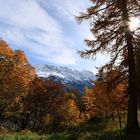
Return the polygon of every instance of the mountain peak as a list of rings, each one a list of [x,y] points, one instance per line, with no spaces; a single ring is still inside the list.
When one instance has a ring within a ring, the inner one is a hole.
[[[44,65],[40,65],[36,66],[37,75],[40,77],[47,79],[50,79],[52,76],[54,81],[54,77],[56,77],[55,81],[62,81],[62,83],[66,86],[68,87],[66,88],[72,87],[69,89],[76,89],[76,88],[80,90],[80,92],[83,92],[84,87],[86,86],[91,87],[92,85],[91,81],[95,79],[95,75],[91,71],[85,70],[80,71],[76,70],[73,70],[67,67],[57,66],[50,66],[46,64],[42,64]]]

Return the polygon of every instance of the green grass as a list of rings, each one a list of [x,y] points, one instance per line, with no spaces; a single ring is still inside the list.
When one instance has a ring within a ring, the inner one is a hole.
[[[26,130],[16,133],[4,133],[4,132],[0,134],[0,140],[140,140],[140,135],[126,135],[124,131],[124,124],[123,127],[120,131],[120,129],[118,123],[118,119],[115,119],[115,121],[109,121],[109,123],[101,122],[96,124],[91,121],[88,122],[79,126],[68,129],[62,132],[56,133],[44,134],[40,134],[34,133],[30,131]]]
[[[110,132],[96,132],[96,133],[88,131],[88,130],[84,131],[79,132],[81,131],[76,132],[70,131],[68,131],[72,133],[65,132],[52,134],[45,135],[41,135],[41,136],[37,134],[25,134],[23,135],[18,133],[10,134],[0,135],[0,140],[139,140],[140,138],[140,136],[134,136],[136,135],[132,136],[126,135],[122,132],[118,131]]]

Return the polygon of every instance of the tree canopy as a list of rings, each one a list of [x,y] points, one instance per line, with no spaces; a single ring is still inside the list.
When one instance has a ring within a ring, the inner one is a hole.
[[[82,12],[77,18],[78,21],[81,22],[84,20],[86,20],[90,21],[90,29],[93,35],[93,39],[92,40],[86,39],[85,41],[89,49],[87,49],[83,51],[79,51],[81,57],[86,58],[91,58],[97,55],[97,53],[106,53],[110,54],[111,58],[110,65],[117,64],[117,69],[122,69],[120,70],[124,72],[125,76],[127,72],[128,76],[128,91],[129,99],[128,104],[127,127],[128,132],[136,132],[137,129],[138,131],[137,108],[137,95],[138,93],[136,81],[136,53],[139,53],[140,35],[140,28],[138,27],[134,30],[130,30],[130,22],[131,18],[134,18],[139,17],[140,13],[140,1],[138,0],[91,0],[92,4],[92,6],[84,13]]]

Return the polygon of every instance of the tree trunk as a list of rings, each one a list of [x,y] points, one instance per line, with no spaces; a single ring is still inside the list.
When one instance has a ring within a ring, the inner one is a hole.
[[[127,128],[128,132],[131,132],[133,130],[135,133],[137,129],[138,131],[139,126],[138,125],[138,119],[137,115],[138,117],[137,108],[137,92],[136,77],[136,71],[135,69],[134,54],[132,42],[132,38],[130,34],[129,36],[129,33],[126,33],[127,40],[128,50],[128,60],[129,72],[128,87],[128,92],[129,98],[128,103],[128,107],[127,122]]]
[[[129,18],[127,6],[127,1],[129,0],[123,0],[121,1],[122,3],[122,18],[124,22],[125,32],[125,37],[127,46],[128,54],[128,65],[129,71],[128,88],[128,93],[129,97],[128,104],[127,123],[126,129],[128,133],[134,133],[138,132],[139,129],[138,120],[137,114],[138,116],[137,109],[137,93],[136,76],[136,72],[135,65],[133,45],[132,39],[133,41],[133,36],[129,28],[128,21],[129,23]]]
[[[119,110],[119,107],[117,105],[117,111],[119,122],[119,126],[121,130],[122,126],[122,120],[121,122],[122,118],[121,120],[121,114]]]
[[[124,123],[125,128],[126,126],[126,114],[124,109],[123,115]]]

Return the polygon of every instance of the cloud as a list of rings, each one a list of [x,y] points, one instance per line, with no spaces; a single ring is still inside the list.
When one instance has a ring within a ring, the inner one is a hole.
[[[37,2],[36,0],[21,0],[23,1],[15,0],[8,0],[8,3],[7,0],[0,0],[0,7],[2,10],[0,13],[0,18],[5,22],[17,27],[26,29],[30,29],[38,28],[47,31],[54,31],[61,32],[60,27],[56,21],[47,13],[43,10]]]
[[[78,14],[80,14],[78,13],[87,9],[87,8],[90,4],[89,0],[75,0],[77,1],[73,0],[49,0],[51,1],[47,0],[40,0],[40,2],[43,2],[41,3],[49,8],[50,6],[53,10],[54,8],[54,13],[58,16],[64,20],[66,19],[73,20],[75,22],[74,16]]]
[[[83,43],[83,39],[88,38],[92,38],[93,36],[91,34],[90,29],[90,25],[89,21],[87,22],[83,22],[80,26],[76,21],[75,16],[78,16],[80,12],[85,12],[87,8],[91,6],[91,4],[89,0],[57,0],[39,0],[44,7],[48,7],[45,9],[50,10],[50,12],[57,17],[59,17],[61,21],[65,21],[63,22],[68,26],[67,29],[73,32],[73,36],[75,35],[75,37],[73,37],[74,42],[75,41],[80,40],[78,41]]]
[[[58,21],[57,21],[51,16],[49,14],[44,8],[40,5],[38,0],[21,0],[23,1],[15,0],[0,0],[0,10],[1,8],[0,17],[0,36],[10,43],[15,49],[21,49],[25,51],[25,53],[27,52],[31,55],[35,56],[40,59],[48,61],[54,63],[66,65],[64,64],[72,64],[76,62],[74,55],[73,49],[69,47],[68,48],[68,44],[72,44],[73,42],[67,35],[66,37],[64,31],[63,33],[63,28]]]
[[[1,8],[0,17],[0,36],[8,42],[13,49],[19,49],[23,50],[33,64],[38,63],[51,63],[61,65],[69,65],[74,68],[81,69],[85,68],[91,70],[95,69],[94,66],[99,66],[102,60],[101,59],[94,62],[92,61],[86,61],[82,60],[77,54],[77,50],[85,50],[85,46],[82,41],[86,38],[92,38],[91,34],[89,31],[89,23],[84,23],[80,25],[77,24],[75,18],[74,20],[74,15],[78,15],[80,11],[85,11],[88,6],[90,5],[89,0],[0,0],[0,10]]]

